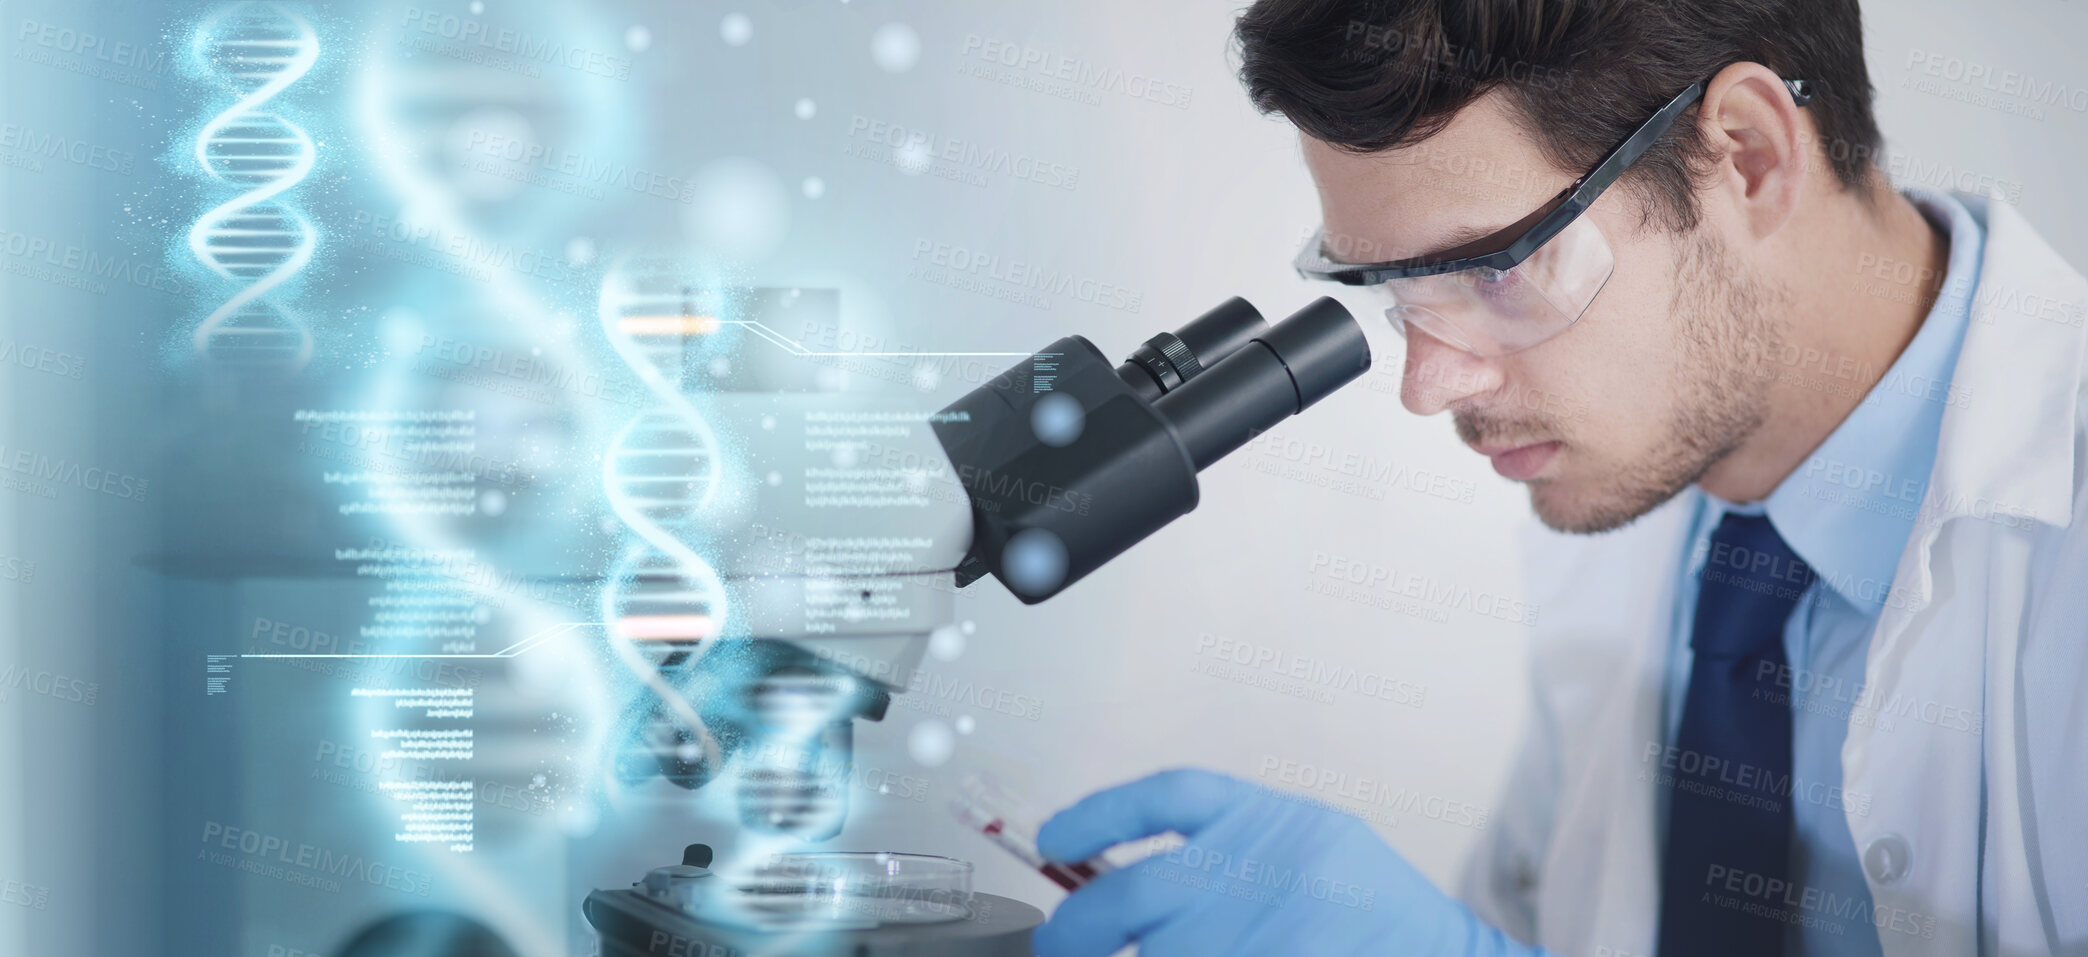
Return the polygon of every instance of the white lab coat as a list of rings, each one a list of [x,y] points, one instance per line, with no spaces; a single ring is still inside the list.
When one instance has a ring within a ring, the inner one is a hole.
[[[1885,956],[2088,954],[2088,419],[2083,370],[2088,281],[2062,260],[2013,208],[1975,197],[1960,197],[1987,228],[1982,279],[1950,390],[1967,394],[1945,412],[1933,478],[1868,650],[1865,694],[1842,751],[1845,792],[1869,801],[1845,812],[1876,906]],[[1659,906],[1658,760],[1646,758],[1647,743],[1662,741],[1662,687],[1670,638],[1672,593],[1697,492],[1691,490],[1620,532],[1588,538],[1533,531],[1526,553],[1531,592],[1542,610],[1533,657],[1534,714],[1508,787],[1467,873],[1461,894],[1481,917],[1560,954],[1612,957],[1654,954]]]

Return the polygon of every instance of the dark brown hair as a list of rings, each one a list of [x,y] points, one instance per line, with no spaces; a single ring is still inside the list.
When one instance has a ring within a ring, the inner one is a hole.
[[[1308,136],[1353,152],[1371,152],[1415,143],[1435,134],[1476,97],[1498,88],[1533,128],[1548,159],[1563,169],[1588,169],[1676,94],[1735,62],[1759,62],[1787,78],[1807,80],[1817,96],[1809,107],[1822,150],[1836,177],[1846,188],[1865,188],[1882,141],[1872,113],[1872,92],[1863,55],[1861,18],[1857,0],[1257,0],[1236,23],[1243,83],[1260,111],[1282,114]],[[1695,173],[1709,164],[1697,125],[1685,118],[1639,161],[1625,181],[1645,199],[1647,219],[1682,230],[1696,225]]]

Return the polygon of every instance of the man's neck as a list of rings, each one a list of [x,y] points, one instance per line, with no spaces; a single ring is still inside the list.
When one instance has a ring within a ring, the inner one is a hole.
[[[1780,354],[1763,357],[1763,374],[1772,376],[1765,423],[1698,481],[1699,488],[1722,499],[1740,504],[1765,498],[1852,413],[1911,342],[1941,291],[1948,260],[1949,240],[1910,201],[1884,184],[1881,175],[1868,202],[1853,193],[1837,191],[1811,215],[1795,218],[1787,227],[1808,238],[1789,271],[1792,312]]]

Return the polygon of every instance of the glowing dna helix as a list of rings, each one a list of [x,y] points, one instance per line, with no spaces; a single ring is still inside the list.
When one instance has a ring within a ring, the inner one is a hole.
[[[742,823],[751,828],[821,839],[831,837],[841,831],[847,812],[848,761],[853,750],[852,705],[859,688],[856,680],[841,675],[783,672],[766,675],[750,688],[750,703],[762,740],[747,756],[738,793]]]
[[[320,53],[315,33],[305,20],[277,5],[249,2],[224,8],[200,25],[195,48],[207,70],[240,98],[206,123],[196,137],[195,160],[214,180],[245,190],[199,217],[188,233],[189,247],[194,256],[222,277],[245,284],[207,316],[194,333],[195,349],[203,357],[237,364],[300,367],[311,357],[313,342],[309,328],[266,296],[309,263],[316,243],[313,227],[298,211],[278,198],[311,172],[316,154],[312,140],[300,127],[262,107],[306,74]]]
[[[716,492],[721,472],[715,435],[679,387],[693,340],[699,341],[719,328],[715,316],[699,314],[686,289],[675,287],[672,276],[615,270],[604,281],[599,314],[609,341],[658,401],[617,432],[604,459],[604,483],[611,510],[636,536],[609,576],[601,596],[603,620],[609,624],[610,644],[627,668],[646,684],[663,710],[641,735],[644,745],[664,756],[662,772],[687,787],[700,785],[721,768],[725,757],[718,741],[670,675],[690,670],[714,645],[725,617],[725,593],[715,571],[686,541],[690,525]]]
[[[612,646],[627,669],[651,691],[617,755],[619,777],[639,781],[656,773],[683,787],[699,788],[723,773],[727,759],[738,767],[737,797],[741,824],[758,831],[821,840],[837,835],[845,820],[853,716],[861,711],[865,687],[858,679],[810,667],[773,642],[749,642],[716,667],[697,670],[698,663],[715,656],[727,615],[724,587],[714,568],[690,544],[695,527],[716,498],[723,474],[716,435],[680,388],[694,363],[707,361],[723,321],[667,273],[617,270],[605,281],[600,316],[609,340],[658,402],[618,431],[604,459],[604,479],[611,508],[636,537],[608,578],[600,599]],[[700,694],[709,706],[700,713],[690,694]]]

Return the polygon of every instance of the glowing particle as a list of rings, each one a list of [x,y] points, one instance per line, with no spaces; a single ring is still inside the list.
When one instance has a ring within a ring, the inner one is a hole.
[[[647,27],[640,25],[633,25],[626,30],[624,38],[627,48],[635,52],[642,52],[650,48],[652,40],[651,31]]]
[[[732,13],[724,17],[720,26],[721,37],[729,46],[742,46],[750,42],[753,32],[753,22],[744,14]]]
[[[791,205],[786,182],[761,162],[743,157],[728,157],[712,161],[692,176],[688,188],[694,201],[684,209],[684,222],[692,239],[706,251],[733,265],[759,261],[776,250],[788,234]]]
[[[1073,443],[1084,432],[1085,411],[1080,402],[1066,392],[1052,392],[1037,401],[1032,407],[1030,422],[1033,432],[1041,443],[1060,449]]]
[[[911,756],[922,765],[929,767],[937,767],[947,762],[954,751],[955,737],[949,726],[938,720],[930,719],[916,724],[911,730],[908,737],[908,749]]]
[[[921,47],[920,40],[916,32],[904,23],[892,22],[878,28],[873,35],[872,42],[873,60],[884,70],[891,73],[901,73],[911,69],[918,61]]]
[[[799,98],[794,105],[794,113],[800,120],[808,120],[814,117],[817,111],[816,103],[809,98]]]
[[[933,630],[929,637],[929,651],[937,660],[949,661],[954,660],[962,654],[966,645],[966,636],[958,627],[943,625]]]
[[[907,175],[918,175],[927,171],[930,167],[933,156],[931,149],[924,139],[910,139],[893,150],[894,165]]]
[[[961,735],[970,735],[975,729],[975,720],[972,716],[967,714],[958,716],[955,720],[955,729]]]
[[[569,265],[578,266],[584,266],[594,261],[597,254],[596,244],[591,238],[583,236],[576,236],[569,240],[565,247],[565,257]]]

